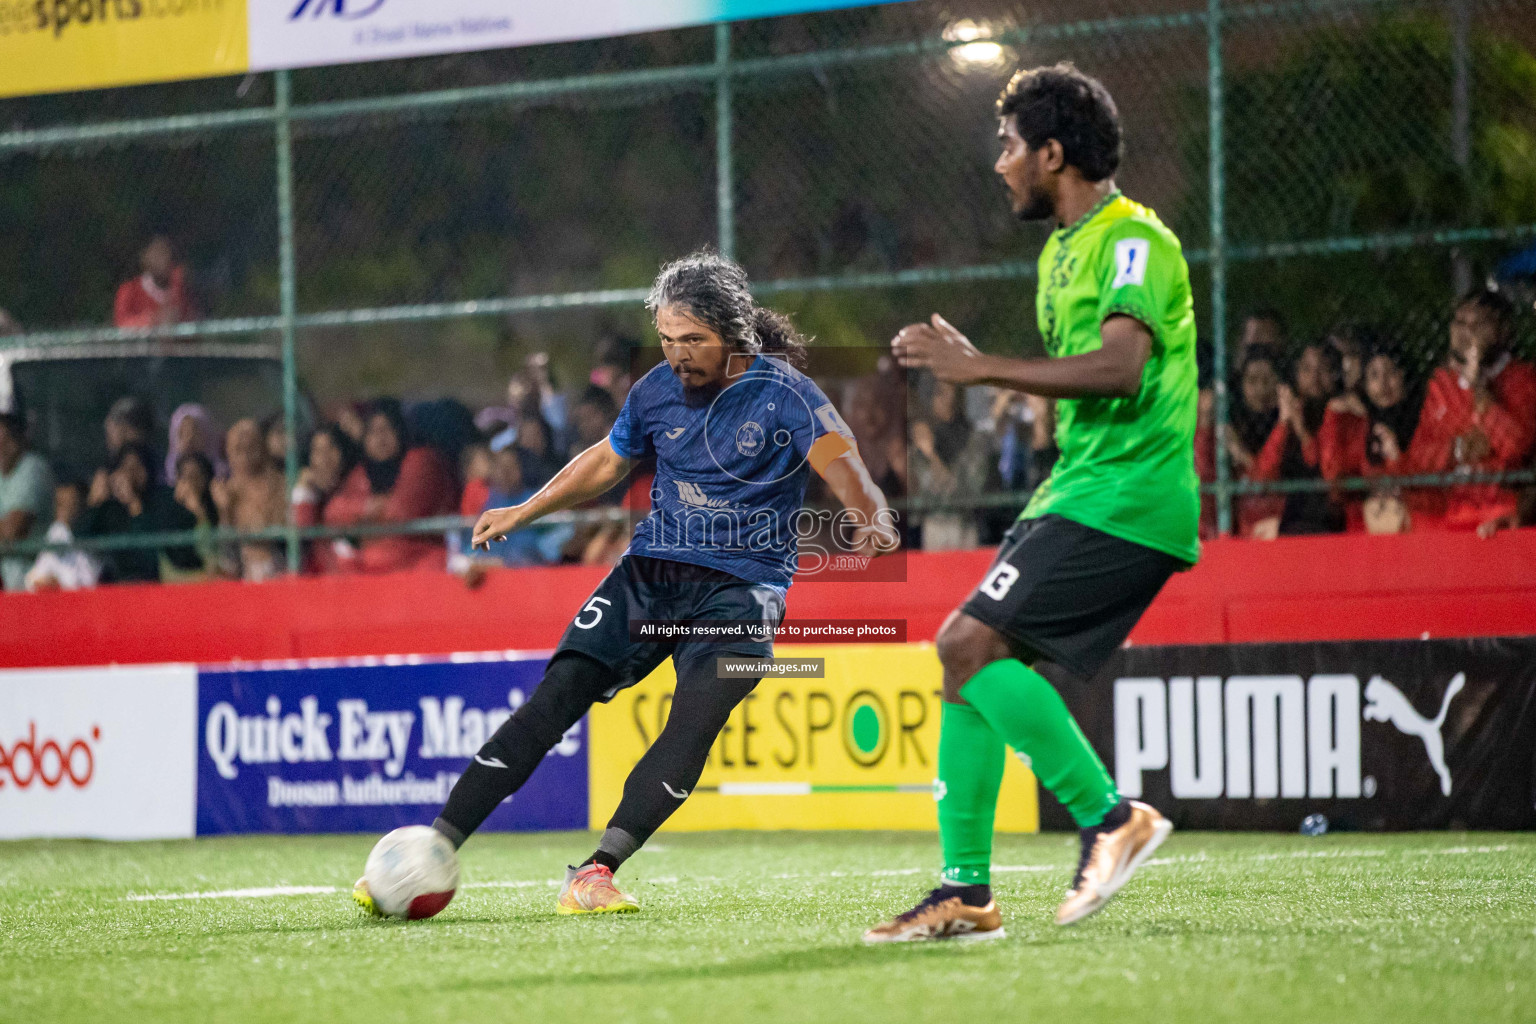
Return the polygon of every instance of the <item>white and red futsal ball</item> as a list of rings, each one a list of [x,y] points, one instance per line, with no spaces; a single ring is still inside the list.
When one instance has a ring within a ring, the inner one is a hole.
[[[448,839],[432,827],[417,825],[395,829],[379,840],[368,857],[364,873],[369,893],[378,912],[389,917],[412,919],[430,918],[445,908],[455,895],[460,875],[456,850]]]

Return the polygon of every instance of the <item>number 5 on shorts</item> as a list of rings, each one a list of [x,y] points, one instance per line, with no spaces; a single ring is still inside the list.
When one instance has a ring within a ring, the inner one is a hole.
[[[592,597],[575,619],[574,623],[578,628],[587,629],[594,628],[602,619],[603,609],[597,605],[613,605],[610,600],[599,597]],[[583,621],[581,615],[588,612],[592,612],[592,618],[588,621]]]
[[[980,592],[993,599],[999,601],[1003,600],[1011,587],[1018,578],[1020,574],[1019,570],[1009,563],[1000,563],[988,575],[979,587]]]

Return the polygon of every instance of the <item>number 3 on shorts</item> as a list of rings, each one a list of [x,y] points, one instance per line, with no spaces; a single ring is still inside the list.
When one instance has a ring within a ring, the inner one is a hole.
[[[602,619],[603,609],[597,605],[611,605],[612,601],[599,597],[593,597],[587,602],[573,622],[578,628],[587,629],[594,628]],[[581,615],[590,611],[593,615],[589,621],[583,621]]]
[[[1005,598],[1010,588],[1019,577],[1020,571],[1012,565],[1005,562],[997,565],[988,575],[979,587],[980,592],[993,599],[1000,601]]]

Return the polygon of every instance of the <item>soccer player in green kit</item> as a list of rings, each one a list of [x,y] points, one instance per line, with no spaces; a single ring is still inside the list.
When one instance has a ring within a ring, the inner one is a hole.
[[[1198,483],[1192,459],[1197,397],[1194,321],[1188,271],[1178,240],[1151,210],[1123,196],[1113,182],[1122,149],[1118,113],[1105,87],[1068,63],[1016,73],[997,102],[1002,152],[996,164],[1020,220],[1053,219],[1057,226],[1040,255],[1036,314],[1048,358],[1013,359],[983,354],[941,316],[903,329],[891,343],[899,363],[960,385],[983,384],[1057,399],[1059,462],[1003,541],[995,563],[966,602],[949,616],[936,638],[945,689],[935,796],[945,864],[940,885],[912,909],[864,933],[866,942],[990,939],[1004,936],[989,877],[993,822],[1007,745],[1027,757],[1038,780],[1066,806],[1081,830],[1081,861],[1055,922],[1069,925],[1101,909],[1171,831],[1171,823],[1149,805],[1124,799],[1054,687],[1030,666],[1038,659],[1058,663],[1085,679],[1092,677],[1127,635],[1168,578],[1198,560]]]

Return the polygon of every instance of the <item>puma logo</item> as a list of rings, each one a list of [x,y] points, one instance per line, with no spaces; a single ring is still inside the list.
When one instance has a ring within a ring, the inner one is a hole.
[[[685,431],[687,427],[680,426],[665,432],[665,436],[670,440],[674,440],[681,436]]]
[[[1446,718],[1450,702],[1465,686],[1465,673],[1459,673],[1450,680],[1437,716],[1432,720],[1423,717],[1396,686],[1379,675],[1370,679],[1363,692],[1367,702],[1362,714],[1366,721],[1390,722],[1402,733],[1420,738],[1424,744],[1431,765],[1439,777],[1443,795],[1450,796],[1453,780],[1444,760],[1444,746],[1441,729]]]
[[[679,800],[683,800],[687,798],[689,794],[688,790],[675,790],[667,783],[663,781],[663,786],[667,793],[675,799]]]

